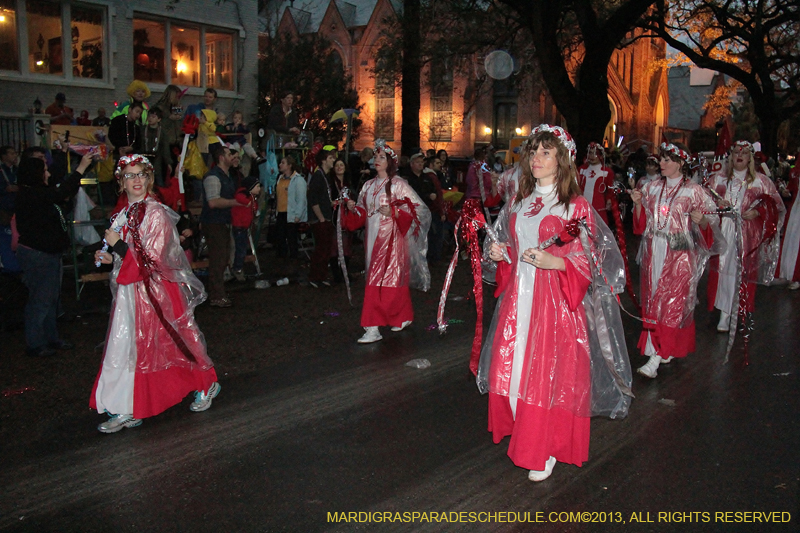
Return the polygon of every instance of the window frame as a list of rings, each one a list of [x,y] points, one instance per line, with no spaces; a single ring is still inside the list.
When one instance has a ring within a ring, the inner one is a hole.
[[[16,26],[18,49],[18,60],[19,68],[15,70],[0,70],[0,80],[7,81],[29,82],[54,85],[73,86],[96,88],[112,88],[110,54],[111,56],[110,27],[111,19],[113,15],[113,8],[108,2],[88,0],[60,0],[53,2],[59,4],[61,9],[62,37],[62,60],[63,70],[61,74],[38,73],[31,71],[28,59],[28,54],[30,47],[28,36],[28,23],[27,0],[15,0],[16,10]],[[72,69],[71,45],[67,46],[67,36],[71,35],[73,4],[93,9],[98,9],[102,12],[103,40],[103,79],[97,79],[78,77],[73,76]]]
[[[206,84],[208,80],[207,64],[208,58],[208,42],[206,38],[207,32],[221,34],[229,34],[231,37],[230,58],[232,78],[232,86],[229,90],[213,86],[219,96],[235,97],[239,95],[238,58],[243,53],[240,42],[241,28],[222,25],[214,25],[201,22],[191,19],[176,19],[141,10],[133,10],[130,17],[132,22],[137,19],[161,23],[165,25],[165,46],[164,55],[165,83],[147,82],[150,89],[156,92],[162,91],[169,85],[173,83],[171,66],[172,58],[172,37],[173,25],[197,30],[200,34],[198,51],[202,51],[204,55],[199,62],[199,68],[198,79],[201,83],[197,86],[189,86],[187,94],[202,94],[209,85]],[[133,45],[131,41],[131,54],[133,51]],[[131,69],[135,66],[132,60]]]

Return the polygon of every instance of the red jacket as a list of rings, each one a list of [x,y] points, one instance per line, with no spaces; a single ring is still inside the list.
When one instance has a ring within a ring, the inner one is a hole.
[[[249,194],[245,188],[241,188],[236,191],[235,197],[236,201],[243,205],[238,205],[231,208],[231,222],[233,227],[238,228],[249,228],[252,223],[258,208],[257,202],[253,196]]]

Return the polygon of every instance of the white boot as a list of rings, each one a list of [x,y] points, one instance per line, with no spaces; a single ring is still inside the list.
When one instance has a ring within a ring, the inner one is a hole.
[[[720,320],[717,326],[717,332],[728,332],[730,328],[730,315],[722,310]]]
[[[363,344],[373,343],[378,341],[382,339],[382,337],[377,326],[373,327],[365,327],[365,334],[356,342]]]
[[[652,379],[657,377],[657,370],[661,362],[661,357],[657,355],[651,355],[648,362],[642,367],[638,368],[637,372],[643,375]]]
[[[673,360],[675,358],[672,356],[670,356],[666,358],[662,358],[660,364],[667,364]]]
[[[536,482],[542,481],[546,479],[551,475],[553,470],[556,463],[555,457],[551,456],[546,462],[544,471],[539,471],[531,470],[528,476],[529,480]]]

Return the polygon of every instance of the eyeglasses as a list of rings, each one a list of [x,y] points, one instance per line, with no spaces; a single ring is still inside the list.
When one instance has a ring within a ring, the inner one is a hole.
[[[145,172],[142,172],[138,173],[127,173],[123,174],[125,180],[133,180],[137,178],[144,180],[148,179],[149,175]]]

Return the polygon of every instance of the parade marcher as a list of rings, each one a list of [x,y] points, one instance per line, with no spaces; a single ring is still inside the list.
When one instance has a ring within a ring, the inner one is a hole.
[[[800,205],[797,201],[798,193],[800,186],[800,167],[798,160],[800,153],[795,158],[795,166],[788,172],[787,183],[781,188],[780,193],[788,202],[788,210],[781,238],[781,253],[778,270],[777,277],[790,281],[788,288],[792,290],[800,289],[800,232]]]
[[[522,171],[518,194],[501,212],[494,226],[500,243],[491,243],[488,257],[497,264],[497,306],[482,352],[477,375],[479,391],[489,393],[488,427],[496,444],[510,434],[508,453],[515,465],[529,470],[528,479],[539,482],[550,476],[557,461],[581,466],[588,458],[591,415],[625,417],[629,406],[631,375],[615,293],[623,291],[624,281],[623,261],[610,232],[577,188],[574,160],[576,153],[573,138],[561,127],[542,124],[533,130],[521,156]],[[561,240],[543,250],[554,236]],[[604,327],[596,327],[602,319]]]
[[[111,280],[113,302],[102,365],[90,398],[90,407],[101,413],[108,413],[111,418],[97,427],[100,432],[111,433],[141,425],[143,418],[152,417],[181,402],[186,395],[196,390],[195,399],[189,408],[195,412],[206,411],[221,389],[212,362],[208,356],[205,340],[194,319],[194,308],[206,299],[202,284],[194,275],[181,246],[176,226],[178,215],[151,196],[154,180],[152,166],[145,156],[133,154],[120,159],[115,174],[127,201],[124,207],[111,218],[111,227],[104,234],[110,251],[97,250],[95,261],[114,265]]]
[[[397,154],[380,138],[376,141],[374,161],[377,176],[366,183],[359,194],[358,204],[351,200],[347,204],[349,212],[345,215],[344,224],[348,230],[354,231],[365,225],[366,285],[361,321],[366,333],[357,341],[363,344],[382,340],[378,326],[391,326],[393,331],[401,331],[413,322],[413,311],[409,287],[427,291],[430,286],[430,275],[426,261],[427,235],[430,223],[430,211],[406,181],[396,176],[398,160]]]
[[[719,251],[724,244],[720,238],[718,216],[707,214],[716,211],[715,203],[702,188],[688,179],[690,154],[683,146],[663,143],[661,147],[660,169],[663,177],[646,183],[641,189],[637,188],[630,192],[634,207],[633,215],[634,233],[642,236],[639,255],[643,329],[638,344],[641,354],[649,357],[649,361],[637,371],[650,378],[655,378],[660,364],[671,361],[673,357],[682,358],[695,350],[695,334],[694,311],[697,301],[697,285],[711,254]]]
[[[603,162],[604,150],[601,145],[592,142],[588,145],[586,161],[578,170],[578,183],[583,195],[592,206],[600,215],[605,223],[608,224],[609,219],[607,214],[611,207],[612,198],[614,194],[613,188],[615,177],[613,170]]]
[[[732,146],[727,172],[714,175],[709,182],[719,198],[717,205],[721,208],[730,208],[732,215],[723,215],[721,223],[722,234],[728,244],[726,251],[712,261],[708,284],[708,305],[710,310],[716,307],[722,312],[716,329],[720,332],[729,332],[731,315],[739,312],[740,303],[745,303],[744,313],[754,311],[756,283],[767,284],[774,279],[779,253],[779,232],[785,213],[785,206],[773,182],[764,175],[755,170],[754,151],[752,144],[746,141],[738,141]],[[746,283],[746,293],[740,302],[740,283]]]

